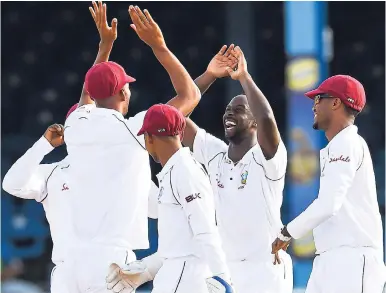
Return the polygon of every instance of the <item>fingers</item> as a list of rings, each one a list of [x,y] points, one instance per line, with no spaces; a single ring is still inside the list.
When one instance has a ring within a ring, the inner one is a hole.
[[[101,23],[106,23],[107,25],[107,8],[106,4],[103,4],[102,8],[101,19]]]
[[[114,32],[118,31],[117,30],[117,24],[118,22],[116,18],[113,18],[112,23],[111,21],[111,26]]]
[[[226,51],[224,55],[226,57],[228,57],[234,49],[234,46],[236,45],[233,44],[232,43]]]
[[[281,264],[281,260],[278,254],[279,253],[275,253],[274,258],[274,265],[279,264]]]
[[[243,57],[243,53],[240,47],[238,46],[236,46],[230,53],[236,58],[239,60]]]
[[[225,52],[227,48],[227,45],[223,45],[219,52],[218,53],[219,55],[223,55]]]
[[[89,7],[89,10],[91,14],[94,21],[95,23],[96,21],[96,15],[94,9],[91,7]]]
[[[138,6],[135,6],[135,10],[140,18],[140,19],[145,26],[150,22],[148,20],[142,11]]]
[[[131,24],[131,26],[137,33],[138,29],[142,29],[146,28],[145,24],[142,22],[139,16],[134,8],[134,6],[130,5],[129,8],[129,14],[132,21],[134,25],[133,27]]]
[[[147,9],[144,9],[144,13],[150,24],[154,24],[155,22]]]

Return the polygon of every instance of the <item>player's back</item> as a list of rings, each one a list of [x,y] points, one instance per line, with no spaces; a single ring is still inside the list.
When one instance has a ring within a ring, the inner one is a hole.
[[[108,109],[98,108],[89,105],[80,108],[67,119],[65,127],[65,138],[71,166],[70,181],[74,194],[72,205],[75,235],[80,241],[108,244],[135,249],[148,247],[147,232],[147,206],[151,175],[148,155],[144,148],[143,136],[138,138],[136,134],[143,122],[144,112],[139,113],[134,117],[127,120],[117,111]]]
[[[328,220],[314,229],[314,236],[316,245],[319,252],[321,252],[341,246],[360,247],[372,247],[382,251],[383,247],[382,232],[382,223],[377,200],[376,185],[373,165],[368,146],[364,139],[353,130],[349,129],[328,147],[325,149],[330,153],[327,164],[334,164],[334,160],[341,160],[342,157],[331,158],[331,154],[336,146],[346,148],[353,148],[352,156],[342,159],[356,162],[354,163],[355,173],[353,181],[347,192],[347,196],[338,212]]]

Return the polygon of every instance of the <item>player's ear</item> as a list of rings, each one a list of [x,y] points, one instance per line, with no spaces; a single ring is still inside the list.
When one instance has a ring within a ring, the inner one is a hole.
[[[125,101],[126,99],[126,93],[123,87],[120,91],[120,93],[121,101]]]
[[[334,98],[332,102],[332,109],[335,110],[339,108],[342,104],[342,101],[338,98]]]

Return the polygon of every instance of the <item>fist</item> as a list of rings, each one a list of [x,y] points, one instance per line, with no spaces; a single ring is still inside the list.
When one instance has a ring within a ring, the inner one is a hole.
[[[64,142],[64,129],[63,125],[58,124],[54,124],[50,126],[49,126],[46,131],[44,135],[44,136],[47,140],[53,147],[57,147],[63,144]]]

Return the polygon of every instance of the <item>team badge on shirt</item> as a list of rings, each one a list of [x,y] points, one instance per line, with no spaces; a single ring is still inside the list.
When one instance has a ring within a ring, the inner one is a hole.
[[[164,187],[162,187],[159,189],[158,200],[159,205],[161,202],[160,203],[160,198],[161,198],[163,193]]]
[[[237,189],[241,189],[245,187],[244,186],[247,184],[248,172],[249,171],[246,171],[242,173],[241,176],[241,183],[242,185]]]

